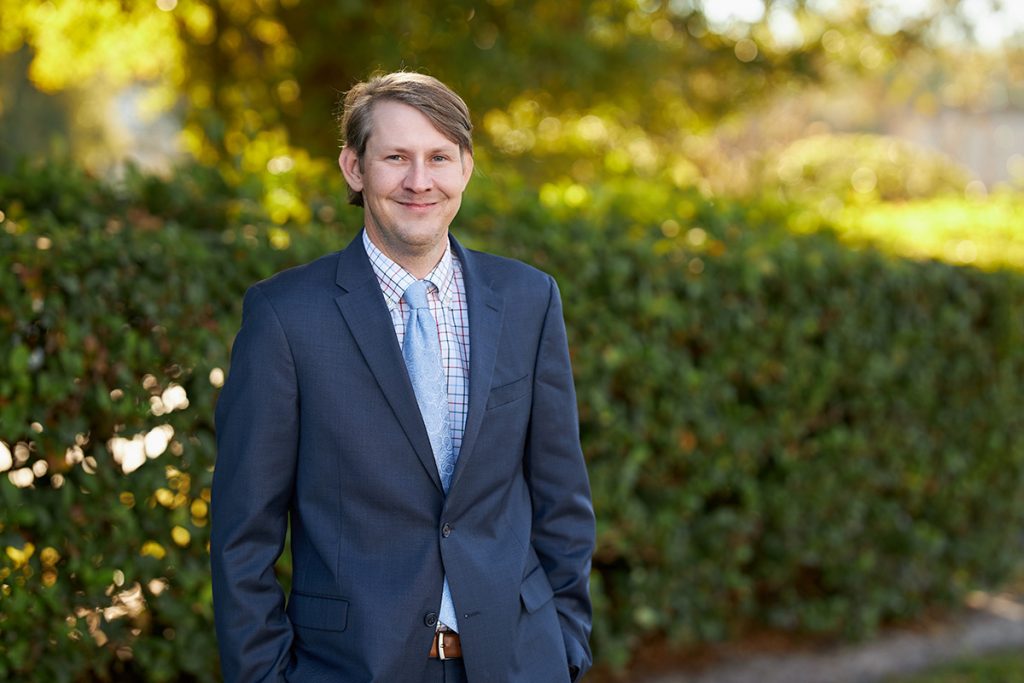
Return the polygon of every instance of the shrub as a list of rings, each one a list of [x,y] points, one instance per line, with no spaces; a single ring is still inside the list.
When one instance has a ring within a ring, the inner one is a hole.
[[[1024,513],[1024,447],[1017,438],[1024,413],[1024,277],[854,251],[825,234],[794,236],[778,228],[787,217],[770,206],[722,204],[631,180],[600,186],[547,186],[540,195],[512,176],[477,179],[458,220],[465,243],[525,259],[556,275],[562,288],[598,521],[599,545],[594,565],[595,641],[600,661],[623,666],[638,637],[662,634],[684,644],[727,638],[749,624],[857,636],[1006,577],[1017,554]],[[245,286],[271,273],[344,245],[358,224],[339,206],[323,200],[315,215],[344,218],[291,228],[273,227],[201,172],[184,169],[173,181],[136,177],[115,188],[55,166],[0,179],[0,440],[12,454],[0,520],[0,676],[13,680],[217,680],[208,573],[206,514],[214,456],[212,412]],[[192,212],[181,196],[204,202]]]
[[[320,226],[286,252],[275,247],[275,227],[183,225],[181,221],[227,216],[230,199],[211,191],[206,208],[172,210],[164,200],[182,195],[205,171],[182,175],[171,184],[143,178],[136,194],[102,185],[67,168],[48,168],[5,179],[0,187],[0,206],[7,216],[0,226],[0,330],[0,440],[15,462],[1,486],[0,546],[6,549],[0,617],[0,677],[72,682],[88,674],[99,680],[212,680],[216,670],[209,583],[207,514],[214,453],[212,410],[239,315],[239,295],[251,282],[331,248],[336,239]],[[151,213],[152,204],[175,218]]]
[[[578,385],[584,447],[589,460],[600,531],[596,568],[599,642],[606,661],[625,662],[622,634],[666,633],[681,643],[728,638],[746,623],[858,637],[871,634],[884,620],[910,617],[936,605],[948,604],[972,586],[997,584],[1018,559],[1024,511],[1024,445],[1014,436],[1023,424],[1024,277],[1010,270],[988,273],[932,261],[915,262],[846,247],[827,233],[795,236],[774,228],[788,219],[780,207],[716,205],[678,194],[660,202],[642,186],[594,193],[586,211],[563,217],[525,202],[502,208],[493,242],[558,274],[562,287]]]

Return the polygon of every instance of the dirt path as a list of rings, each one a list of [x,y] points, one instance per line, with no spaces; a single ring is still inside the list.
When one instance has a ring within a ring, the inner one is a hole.
[[[678,672],[639,679],[634,683],[876,683],[894,675],[915,672],[952,660],[981,653],[1016,649],[1024,653],[1024,599],[1018,596],[996,596],[978,593],[969,600],[969,610],[958,619],[917,631],[893,630],[878,639],[865,643],[825,649],[749,656],[729,662],[728,646],[723,646],[723,662],[696,673]]]

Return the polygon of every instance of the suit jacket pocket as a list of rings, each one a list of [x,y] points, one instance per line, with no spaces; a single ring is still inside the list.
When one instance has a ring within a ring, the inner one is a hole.
[[[287,613],[293,624],[300,627],[331,631],[344,631],[347,626],[347,615],[349,602],[341,598],[313,595],[292,591],[287,607]]]
[[[553,598],[553,591],[546,574],[539,563],[523,580],[521,587],[521,598],[524,606],[529,613],[535,612]]]
[[[531,376],[528,374],[520,378],[504,385],[496,387],[492,387],[489,393],[486,408],[488,410],[514,401],[528,394],[531,386],[530,382]]]

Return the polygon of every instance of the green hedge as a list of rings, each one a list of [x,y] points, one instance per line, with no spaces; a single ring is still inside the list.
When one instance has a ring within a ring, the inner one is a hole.
[[[728,638],[750,625],[851,636],[868,635],[886,620],[910,617],[1006,578],[1020,554],[1024,514],[1024,388],[1024,276],[893,258],[844,247],[828,235],[793,236],[774,226],[786,224],[783,207],[715,203],[653,183],[545,188],[540,194],[511,176],[475,179],[459,219],[464,242],[530,261],[556,275],[562,287],[599,528],[592,586],[597,614],[594,640],[600,662],[624,666],[637,638],[662,634],[682,644]],[[0,678],[7,680],[217,681],[207,565],[207,505],[214,457],[212,411],[246,285],[345,244],[357,227],[358,216],[332,199],[314,200],[318,223],[284,230],[266,226],[250,203],[201,169],[184,169],[170,182],[130,174],[115,190],[61,166],[24,169],[0,182],[0,441],[13,453],[12,473],[0,482]],[[130,440],[148,433],[151,457],[140,458]]]
[[[788,207],[740,207],[671,193],[660,196],[638,181],[637,186],[593,193],[584,212],[556,220],[528,202],[500,208],[492,244],[555,271],[562,285],[579,393],[584,446],[590,465],[600,530],[596,562],[597,640],[606,662],[625,663],[622,634],[665,633],[681,644],[726,638],[749,625],[861,637],[888,620],[911,617],[937,605],[949,604],[973,587],[997,585],[1020,561],[1024,531],[1024,331],[1024,276],[892,258],[871,250],[852,250],[826,234],[797,237],[772,227],[785,224]]]
[[[238,325],[239,297],[247,285],[293,263],[313,258],[341,242],[321,228],[287,252],[269,247],[268,229],[247,224],[225,227],[227,219],[245,220],[245,202],[230,196],[201,168],[168,183],[134,175],[119,192],[63,167],[45,167],[0,180],[0,293],[0,440],[28,457],[16,471],[46,461],[46,472],[29,488],[18,488],[6,477],[0,483],[0,578],[0,680],[214,680],[217,667],[209,583],[207,507],[215,451],[212,416],[216,393],[210,374],[227,369],[228,345]],[[126,476],[110,454],[110,439],[155,433],[152,453],[158,451],[162,425],[174,429],[166,450]],[[165,414],[153,404],[170,388],[170,406],[183,388],[189,406]],[[28,542],[35,552],[21,563]],[[146,608],[139,611],[139,588]]]

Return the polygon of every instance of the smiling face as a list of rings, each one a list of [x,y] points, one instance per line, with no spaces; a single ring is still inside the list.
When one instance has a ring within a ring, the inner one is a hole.
[[[472,173],[473,155],[460,149],[459,145],[446,137],[416,108],[396,101],[386,100],[375,104],[372,111],[372,127],[362,159],[347,146],[342,150],[339,162],[349,188],[362,193],[365,225],[369,238],[389,257],[417,277],[424,277],[440,259],[447,245],[448,227],[460,208],[462,194]]]

